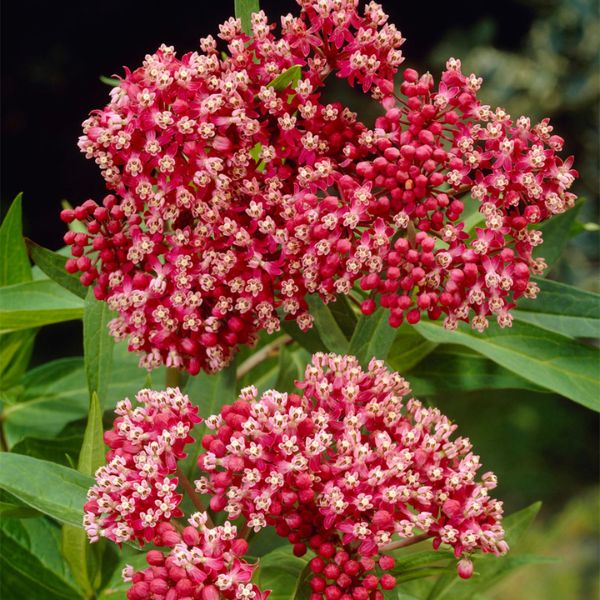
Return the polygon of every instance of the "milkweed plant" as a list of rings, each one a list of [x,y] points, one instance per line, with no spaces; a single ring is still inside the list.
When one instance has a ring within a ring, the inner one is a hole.
[[[7,597],[234,600],[293,599],[357,600],[471,598],[532,557],[518,561],[518,540],[540,505],[505,516],[495,474],[484,468],[476,449],[456,424],[436,407],[433,395],[448,391],[444,359],[461,346],[478,358],[480,389],[540,389],[555,392],[593,410],[599,409],[595,350],[579,339],[598,336],[598,296],[544,277],[566,243],[580,204],[571,189],[578,174],[549,118],[539,122],[481,102],[486,92],[481,77],[464,72],[459,57],[431,68],[440,75],[415,70],[402,52],[404,38],[378,3],[353,0],[297,0],[297,10],[272,23],[254,0],[235,1],[235,15],[183,55],[165,44],[114,80],[106,105],[88,113],[78,148],[98,166],[108,194],[61,210],[66,248],[55,253],[21,236],[21,196],[13,202],[0,231],[3,395],[1,473],[4,542],[14,558],[43,578],[44,593],[32,596],[22,578],[11,579]],[[36,333],[41,326],[83,318],[84,356],[27,369]],[[328,83],[337,77],[368,98],[378,116],[370,123],[326,92]],[[83,436],[64,436],[82,418],[87,423]],[[428,380],[413,372],[422,363],[431,363]],[[30,450],[35,437],[49,440],[40,451]]]

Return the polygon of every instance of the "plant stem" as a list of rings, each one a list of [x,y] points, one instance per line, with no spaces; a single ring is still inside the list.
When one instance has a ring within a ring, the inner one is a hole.
[[[214,524],[202,502],[200,498],[196,492],[193,486],[182,470],[178,466],[176,474],[185,492],[188,496],[198,511],[207,513],[207,525],[210,527],[214,527]]]
[[[293,340],[289,335],[283,335],[272,342],[266,345],[259,350],[242,363],[238,368],[236,372],[236,376],[238,380],[240,379],[256,366],[268,358],[282,346]]]
[[[180,377],[181,373],[179,369],[175,368],[169,368],[169,366],[166,370],[166,377],[165,379],[166,387],[179,387],[180,383]]]
[[[401,540],[394,542],[392,542],[379,548],[379,552],[389,552],[401,548],[416,544],[427,539],[431,537],[431,535],[425,533],[405,540]]]

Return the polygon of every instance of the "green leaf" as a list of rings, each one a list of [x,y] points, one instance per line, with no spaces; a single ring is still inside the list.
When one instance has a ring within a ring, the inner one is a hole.
[[[26,370],[30,360],[34,345],[38,329],[26,329],[0,335],[0,390],[6,390],[18,383],[23,374]]]
[[[100,600],[110,599],[111,600],[127,600],[126,593],[132,583],[123,581],[121,572],[124,567],[129,564],[137,571],[147,568],[148,564],[146,560],[146,553],[138,552],[134,554],[128,554],[132,549],[128,547],[124,547],[121,551],[122,555],[117,566],[113,571],[112,575],[98,596]]]
[[[30,264],[22,234],[22,195],[20,192],[12,203],[0,227],[0,286],[7,286],[26,282],[32,279]]]
[[[91,476],[95,473],[97,469],[105,463],[105,447],[103,438],[102,411],[98,396],[94,391],[91,398],[87,424],[79,457],[78,465],[78,469],[82,474]]]
[[[305,331],[300,330],[295,320],[287,320],[282,317],[281,322],[282,329],[296,341],[301,346],[312,353],[323,352],[327,352],[327,349],[316,328],[313,325],[309,330]]]
[[[7,286],[0,288],[0,326],[2,331],[9,331],[33,328],[49,324],[79,319],[83,316],[83,301],[53,281],[49,280],[39,280]]]
[[[229,366],[214,374],[209,374],[202,372],[195,376],[190,376],[184,390],[191,402],[199,407],[199,413],[204,419],[219,412],[223,405],[233,403],[236,398],[236,361],[234,360]],[[188,450],[188,456],[180,467],[191,476],[197,468],[197,459],[202,449],[201,444],[202,437],[208,432],[203,422],[194,428],[193,436],[195,440],[194,446]]]
[[[101,547],[92,548],[85,532],[81,527],[65,524],[62,530],[62,554],[73,573],[76,580],[85,591],[87,596],[92,596],[95,588],[94,583],[101,567]],[[101,465],[105,464],[105,448],[103,438],[102,411],[97,393],[93,392],[91,396],[87,422],[78,463],[78,471],[84,475],[92,476]],[[106,545],[103,539],[101,544]]]
[[[111,379],[111,373],[113,362],[113,352],[115,344],[113,339],[108,332],[108,322],[113,318],[106,302],[97,301],[91,288],[85,300],[83,323],[84,362],[90,396],[96,391],[101,403],[105,404],[108,386]]]
[[[110,77],[102,75],[99,75],[99,80],[103,83],[111,87],[116,87],[120,85],[121,81],[118,79],[114,77]]]
[[[310,597],[305,581],[308,574],[307,566],[311,556],[298,557],[294,556],[291,546],[285,546],[263,556],[260,560],[258,573],[256,577],[258,586],[264,590],[272,590],[269,596],[270,600],[299,600]]]
[[[4,452],[0,454],[0,488],[12,494],[28,505],[50,516],[63,523],[67,523],[82,528],[83,510],[87,492],[93,483],[93,479],[76,471],[57,464],[23,455]]]
[[[82,418],[86,415],[89,396],[85,382],[82,359],[78,358],[66,358],[50,362],[34,369],[25,374],[21,381],[20,392],[15,403],[4,407],[2,423],[6,439],[9,447],[26,437],[47,437],[57,435],[68,422]]]
[[[74,526],[65,524],[62,528],[61,543],[61,553],[66,563],[71,570],[77,583],[85,592],[85,596],[89,598],[93,596],[94,589],[90,579],[89,573],[90,567],[88,563],[90,556],[93,556],[87,536],[84,530]]]
[[[453,552],[446,550],[427,550],[419,551],[407,554],[405,549],[401,549],[394,552],[393,556],[396,562],[394,568],[389,572],[395,576],[409,570],[426,566],[430,566],[434,563],[444,560],[453,560]]]
[[[422,337],[416,330],[416,329],[407,323],[403,323],[403,325],[397,329],[397,333],[387,358],[388,364],[395,370],[402,374],[406,373],[411,368],[418,364],[436,348],[437,344],[431,342]]]
[[[357,324],[357,317],[349,301],[348,296],[342,294],[336,295],[336,301],[328,304],[330,310],[340,328],[347,339],[350,340],[353,334]]]
[[[329,304],[325,304],[318,296],[310,294],[306,298],[310,312],[314,319],[313,327],[315,328],[328,351],[340,354],[346,354],[348,351],[348,340],[334,316],[332,312]]]
[[[85,298],[88,291],[86,287],[82,284],[77,276],[69,273],[65,270],[65,265],[67,257],[43,247],[28,239],[25,239],[32,261],[50,278],[63,287],[81,298]]]
[[[59,549],[59,529],[46,519],[40,518],[24,520],[3,519],[0,525],[0,544],[2,548],[0,562],[2,574],[0,594],[4,599],[50,600],[84,598],[83,594],[78,588],[70,573],[61,559]]]
[[[277,91],[285,91],[288,87],[295,88],[301,78],[302,70],[300,65],[293,65],[272,80],[268,85]]]
[[[547,264],[550,268],[559,259],[565,248],[569,239],[569,232],[584,202],[579,201],[574,208],[552,218],[546,221],[536,228],[542,232],[543,236],[543,244],[534,249],[533,254],[535,258],[541,257],[545,258]]]
[[[415,326],[421,335],[432,342],[464,345],[476,351],[530,382],[555,392],[596,411],[600,411],[600,399],[598,395],[598,354],[597,349],[576,342],[570,339],[525,323],[514,323],[512,328],[501,329],[494,323],[483,334],[471,331],[466,324],[461,323],[456,331],[448,331],[436,322],[421,322]]]
[[[37,517],[41,516],[41,513],[34,509],[22,503],[19,499],[3,490],[0,489],[0,521],[5,518],[16,518],[20,519]]]
[[[600,295],[589,292],[561,283],[536,277],[534,280],[540,288],[540,293],[535,300],[523,298],[518,301],[517,308],[512,311],[515,318],[547,330],[571,337],[577,337],[600,338]]]
[[[303,378],[306,366],[311,360],[311,355],[305,350],[295,345],[291,347],[284,346],[280,350],[279,359],[278,378],[275,387],[278,391],[291,393],[297,390],[295,383],[298,380]]]
[[[523,389],[537,391],[544,391],[544,389],[506,369],[481,355],[462,346],[448,345],[442,345],[429,355],[427,360],[424,360],[407,372],[402,372],[410,383],[413,393],[417,396],[430,396],[450,392],[463,392],[479,390],[502,389]]]
[[[77,464],[83,438],[81,435],[70,435],[54,438],[26,437],[12,446],[11,452],[46,460],[66,466],[69,466]]]
[[[25,437],[48,437],[58,434],[67,423],[86,417],[90,397],[82,358],[66,358],[50,362],[26,373],[16,391],[16,402],[4,408],[2,423],[9,447]],[[103,404],[104,408],[113,408],[117,401],[126,397],[133,397],[141,388],[153,386],[147,380],[148,374],[138,367],[138,356],[127,351],[127,343],[118,343],[114,349],[114,362],[108,388],[108,396]],[[153,370],[153,376],[162,389],[165,368],[163,367]]]
[[[397,334],[397,330],[389,325],[388,320],[388,311],[380,306],[371,316],[363,315],[359,318],[358,323],[351,340],[348,354],[356,356],[365,368],[372,358],[386,359],[395,339]]]
[[[240,19],[242,24],[242,29],[247,35],[252,35],[251,17],[252,13],[256,13],[260,11],[259,0],[234,0],[235,17]]]

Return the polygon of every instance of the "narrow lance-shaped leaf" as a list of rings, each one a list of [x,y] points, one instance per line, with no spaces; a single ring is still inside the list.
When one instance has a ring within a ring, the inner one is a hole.
[[[387,361],[392,368],[402,374],[404,374],[410,369],[424,360],[438,345],[427,340],[418,333],[414,327],[407,323],[405,323],[396,330],[396,336],[388,354]]]
[[[241,20],[242,25],[242,29],[246,34],[251,35],[252,31],[251,22],[251,15],[260,11],[259,0],[234,0],[235,16]]]
[[[97,558],[98,554],[93,552],[91,548],[85,532],[81,528],[66,524],[62,528],[62,554],[69,565],[75,578],[88,595],[92,595],[94,590],[93,583],[100,568],[99,562]],[[97,393],[93,392],[91,398],[88,419],[78,463],[78,471],[85,475],[92,476],[105,461],[105,449],[103,440],[102,411]]]
[[[257,579],[257,583],[261,589],[272,589],[269,599],[274,600],[299,600],[304,597],[308,598],[311,593],[307,590],[308,562],[311,558],[310,554],[300,557],[294,557],[291,546],[285,546],[261,557]]]
[[[596,338],[600,337],[600,295],[585,291],[572,286],[541,278],[537,277],[533,279],[541,289],[537,298],[533,300],[523,298],[518,301],[517,308],[513,310],[513,314],[516,319],[570,337],[583,337]]]
[[[507,389],[522,389],[545,392],[543,388],[519,376],[482,355],[464,347],[452,345],[441,345],[425,359],[408,371],[400,371],[409,380],[413,393],[418,397],[435,395],[451,392],[466,392],[478,390]],[[391,366],[395,364],[390,361]]]
[[[32,279],[30,264],[22,233],[22,194],[18,194],[12,203],[0,227],[0,286],[5,286],[22,283]]]
[[[306,297],[310,312],[314,319],[313,327],[315,328],[328,351],[343,354],[347,353],[349,344],[348,340],[334,316],[332,312],[329,304],[324,304],[322,300],[317,296],[311,294]]]
[[[63,287],[81,298],[85,298],[87,294],[88,290],[80,281],[78,277],[69,273],[65,269],[65,265],[67,257],[45,248],[28,239],[27,238],[26,242],[29,253],[32,259],[39,268],[50,278]]]
[[[293,65],[287,69],[271,81],[268,85],[277,91],[283,91],[289,87],[291,88],[295,88],[302,75],[301,65]]]
[[[54,463],[26,456],[5,452],[1,452],[0,457],[0,488],[12,494],[28,505],[52,517],[61,522],[81,527],[83,516],[83,506],[86,501],[87,491],[93,483],[93,479],[74,470]]]
[[[543,257],[550,268],[546,271],[546,275],[550,272],[552,267],[560,257],[569,240],[569,232],[583,204],[583,201],[579,201],[574,208],[555,216],[541,224],[538,228],[543,233],[543,244],[535,248],[533,252],[534,258]]]
[[[1,331],[11,331],[32,328],[50,324],[79,319],[83,316],[83,301],[51,280],[38,280],[8,286],[0,288],[0,325]]]
[[[60,529],[45,518],[39,518],[23,520],[13,519],[3,519],[0,525],[0,544],[2,548],[0,555],[0,569],[2,573],[2,596],[7,599],[48,600],[66,600],[84,598],[84,593],[78,587],[62,559],[59,551]]]
[[[397,334],[397,330],[389,325],[388,320],[388,311],[381,307],[371,315],[362,315],[359,320],[350,343],[349,354],[356,356],[365,368],[372,358],[386,359]]]
[[[440,343],[460,344],[469,347],[529,381],[555,392],[596,411],[600,410],[600,399],[598,395],[598,352],[596,348],[581,344],[567,338],[525,323],[515,322],[512,328],[501,329],[494,324],[483,333],[475,333],[462,323],[456,331],[447,331],[440,324],[433,322],[422,322],[416,325],[417,329],[424,337],[433,342]]]
[[[84,362],[90,395],[97,393],[101,404],[105,406],[108,386],[111,379],[111,374],[113,359],[114,341],[108,332],[108,322],[113,318],[106,302],[102,302],[95,299],[92,288],[90,289],[86,298],[83,322],[84,352]]]
[[[17,384],[27,368],[33,350],[37,329],[26,329],[0,335],[0,390],[5,390]]]

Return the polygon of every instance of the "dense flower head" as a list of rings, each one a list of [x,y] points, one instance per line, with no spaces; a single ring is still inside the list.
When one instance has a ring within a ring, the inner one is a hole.
[[[242,32],[239,20],[231,19],[220,28],[220,36],[227,44],[228,55],[220,57],[214,37],[201,40],[201,52],[191,52],[178,59],[173,48],[163,45],[155,54],[146,56],[143,66],[127,73],[112,92],[110,105],[87,118],[79,148],[98,164],[111,194],[99,205],[92,200],[62,214],[64,221],[82,220],[88,233],[68,232],[65,238],[74,253],[66,269],[83,272],[81,279],[119,315],[109,327],[117,339],[128,337],[130,350],[143,353],[142,364],[150,369],[162,363],[197,373],[201,368],[213,372],[226,365],[238,344],[252,344],[258,329],[278,330],[278,309],[305,329],[312,324],[304,296],[317,291],[325,298],[332,296],[334,276],[344,275],[339,256],[349,255],[358,222],[365,219],[365,194],[349,181],[338,184],[350,197],[316,197],[340,179],[348,145],[369,147],[373,134],[339,103],[321,104],[319,90],[327,73],[343,64],[348,53],[373,57],[402,43],[373,4],[368,6],[365,17],[359,17],[354,2],[321,2],[320,19],[329,23],[345,14],[348,28],[359,26],[364,38],[360,43],[348,33],[330,49],[327,40],[317,35],[315,22],[306,27],[307,10],[298,19],[284,18],[282,38],[275,38],[263,12],[253,14],[252,39]],[[356,67],[356,81],[373,81],[379,67]],[[278,75],[290,76],[290,67],[305,68],[301,76],[277,84]],[[389,78],[396,70],[384,61],[382,67]],[[302,27],[309,42],[296,44]],[[343,280],[337,291],[348,291],[351,282]]]
[[[136,396],[138,405],[134,406],[129,399],[118,402],[115,412],[117,416],[112,429],[104,433],[104,440],[110,449],[107,455],[107,464],[96,471],[96,484],[88,491],[88,500],[85,505],[84,525],[90,541],[96,541],[102,536],[119,543],[137,539],[141,542],[155,540],[157,526],[182,515],[179,505],[182,496],[176,492],[179,479],[170,477],[177,470],[177,461],[185,457],[184,446],[193,441],[189,431],[201,420],[197,415],[198,409],[177,388],[169,388],[165,391],[141,390]]]
[[[520,296],[535,297],[538,289],[529,276],[543,271],[545,263],[532,252],[543,240],[535,225],[573,206],[576,197],[568,191],[576,175],[570,158],[563,161],[557,154],[563,144],[547,119],[536,125],[479,102],[480,77],[462,75],[460,61],[450,58],[437,89],[431,75],[406,69],[399,90],[393,79],[402,61],[402,36],[375,1],[359,10],[358,0],[299,0],[300,14],[283,16],[279,30],[261,12],[253,14],[250,34],[243,33],[240,20],[231,18],[218,29],[222,50],[213,36],[201,39],[200,50],[177,57],[174,48],[163,45],[134,71],[127,69],[104,109],[92,111],[78,145],[99,166],[110,192],[99,205],[93,199],[61,214],[65,222],[82,221],[88,232],[70,231],[64,236],[74,255],[65,265],[118,314],[109,327],[116,339],[128,339],[129,350],[141,353],[141,365],[149,369],[164,364],[191,372],[215,372],[227,365],[240,345],[253,345],[260,330],[278,331],[281,319],[294,319],[303,331],[313,326],[305,296],[315,293],[327,303],[360,287],[371,295],[361,304],[366,315],[381,305],[389,310],[390,325],[442,318],[450,330],[463,320],[482,332],[493,314],[502,328],[511,324],[510,310]],[[385,112],[371,129],[339,102],[327,103],[321,98],[326,78],[332,73],[371,94]]]
[[[179,532],[175,528],[166,526],[171,537],[170,550],[167,555],[158,550],[151,550],[146,557],[149,567],[136,572],[129,564],[123,571],[124,580],[132,583],[126,595],[129,600],[175,600],[181,598],[200,600],[217,600],[221,599],[242,600],[264,600],[268,594],[261,592],[257,586],[251,582],[252,574],[256,566],[248,563],[242,559],[248,547],[246,540],[237,537],[237,527],[228,522],[213,528],[207,527],[207,513],[194,513],[188,520],[189,525]]]
[[[525,116],[514,119],[502,108],[493,109],[480,103],[476,95],[483,81],[474,75],[464,76],[459,59],[449,59],[437,89],[430,74],[420,75],[412,69],[405,70],[400,90],[402,97],[384,99],[385,113],[376,123],[378,157],[357,164],[357,173],[370,183],[387,211],[386,225],[394,225],[407,232],[387,247],[380,273],[367,275],[361,281],[362,289],[374,291],[363,307],[367,313],[373,310],[377,296],[382,305],[390,309],[392,325],[400,325],[405,317],[411,323],[417,322],[424,311],[434,320],[445,314],[445,326],[453,330],[459,320],[470,321],[473,328],[482,331],[488,326],[487,316],[494,315],[501,327],[510,326],[512,318],[509,311],[520,296],[535,297],[539,290],[529,275],[542,273],[546,265],[543,259],[533,257],[532,250],[544,240],[535,225],[574,206],[576,197],[569,190],[577,174],[572,168],[573,159],[562,160],[556,153],[562,149],[563,139],[554,134],[548,118],[535,125]],[[469,227],[462,198],[468,194],[476,205],[481,226]]]
[[[225,510],[232,520],[242,515],[255,531],[272,524],[279,535],[287,537],[300,555],[309,545],[323,561],[335,561],[339,551],[353,563],[342,579],[344,590],[393,585],[392,581],[373,574],[377,563],[384,570],[394,562],[384,552],[419,535],[432,538],[435,549],[444,543],[452,547],[457,558],[478,550],[502,555],[508,549],[501,524],[502,503],[488,496],[497,483],[494,474],[486,473],[477,481],[480,462],[467,438],[450,439],[456,428],[438,409],[426,407],[410,396],[409,384],[397,373],[390,372],[381,361],[373,360],[364,371],[355,357],[316,353],[306,369],[304,380],[296,383],[302,394],[287,394],[269,390],[259,397],[255,388],[244,388],[238,400],[204,422],[216,432],[202,438],[206,452],[199,457],[199,468],[208,473],[195,483],[199,492],[212,494],[211,508],[216,511]],[[313,584],[314,593],[326,593],[326,582]],[[341,572],[330,566],[328,571],[337,579]]]

